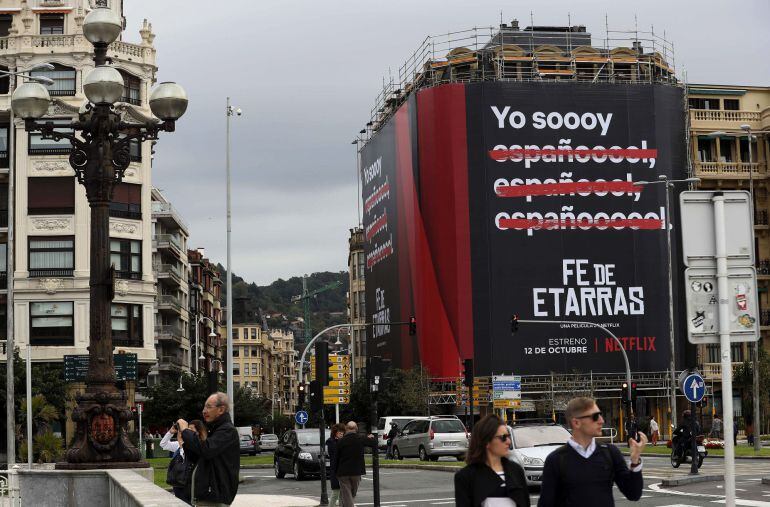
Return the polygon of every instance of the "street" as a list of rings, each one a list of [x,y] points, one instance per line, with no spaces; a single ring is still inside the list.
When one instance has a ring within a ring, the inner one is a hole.
[[[721,482],[706,482],[671,488],[660,488],[661,479],[688,476],[689,468],[683,465],[677,471],[671,467],[667,457],[647,456],[644,460],[645,490],[639,503],[627,501],[615,487],[615,499],[618,506],[640,505],[645,506],[704,506],[725,503]],[[390,507],[407,506],[454,505],[453,471],[440,471],[386,468],[380,471],[382,505]],[[254,470],[245,470],[242,474],[245,480],[239,489],[238,498],[252,494],[294,496],[317,501],[321,494],[318,480],[295,481],[290,475],[283,479],[276,479],[271,469]],[[762,476],[770,476],[770,460],[736,460],[737,505],[752,506],[770,506],[770,485],[761,484]],[[371,468],[367,467],[368,475],[363,478],[356,505],[361,506],[373,506]],[[719,458],[707,458],[700,471],[701,475],[721,474],[723,460]],[[532,504],[536,505],[539,496],[536,488],[531,493]],[[286,506],[299,505],[287,501]]]

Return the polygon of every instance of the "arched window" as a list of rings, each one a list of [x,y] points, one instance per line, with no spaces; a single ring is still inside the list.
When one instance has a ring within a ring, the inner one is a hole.
[[[124,82],[124,86],[123,95],[120,100],[135,105],[141,105],[141,99],[140,92],[141,80],[137,77],[125,71],[118,69],[123,78]]]
[[[47,88],[51,96],[74,96],[76,91],[76,73],[75,69],[54,63],[54,70],[37,70],[30,73],[33,76],[51,78],[55,83]]]

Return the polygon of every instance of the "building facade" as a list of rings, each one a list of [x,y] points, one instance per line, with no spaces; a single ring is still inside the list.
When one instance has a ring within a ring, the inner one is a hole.
[[[292,415],[297,405],[297,377],[295,364],[294,337],[292,331],[278,330],[265,330],[262,324],[233,324],[233,371],[234,387],[249,387],[261,397],[271,400],[275,409],[286,415]]]
[[[14,78],[2,77],[0,81],[0,209],[0,239],[3,243],[0,259],[12,282],[1,279],[4,319],[7,314],[7,290],[13,290],[13,328],[15,343],[24,358],[28,342],[32,344],[32,362],[62,363],[64,355],[88,355],[89,331],[89,249],[90,211],[83,185],[78,184],[69,162],[70,141],[54,142],[26,132],[20,119],[11,122],[10,99],[16,83]],[[156,361],[153,327],[154,321],[155,281],[152,266],[151,173],[151,142],[131,148],[131,163],[121,184],[116,186],[110,212],[110,246],[117,277],[112,314],[114,350],[138,355],[140,379]],[[0,4],[0,70],[24,71],[46,62],[55,69],[34,71],[34,75],[45,76],[55,81],[48,89],[53,100],[45,119],[66,124],[77,117],[79,108],[86,100],[82,87],[83,79],[93,67],[91,44],[83,37],[82,26],[86,14],[98,3],[87,0],[3,0]],[[123,97],[116,107],[126,122],[136,122],[151,117],[147,99],[157,71],[152,29],[145,21],[138,44],[119,40],[111,45],[108,54],[125,80]],[[9,212],[13,223],[13,265],[6,264]],[[122,1],[111,0],[109,7],[122,16]],[[70,384],[72,390],[82,389],[81,383]],[[7,193],[12,177],[13,191]]]
[[[366,320],[365,309],[365,267],[364,232],[362,228],[358,227],[350,229],[348,262],[349,278],[348,307],[349,323],[354,324],[364,324]],[[355,380],[364,374],[367,353],[366,342],[366,327],[352,327],[350,338],[353,355],[353,373]]]
[[[190,268],[189,287],[189,330],[188,335],[191,341],[192,357],[192,372],[202,371],[207,372],[224,370],[226,366],[223,362],[226,355],[226,345],[222,339],[224,331],[223,322],[223,309],[220,301],[221,297],[222,281],[217,267],[206,257],[204,249],[188,250],[187,255]]]
[[[152,188],[152,267],[157,280],[157,293],[154,324],[156,348],[158,361],[151,374],[154,382],[170,377],[176,380],[181,371],[190,371],[195,359],[192,355],[189,318],[189,284],[190,270],[187,252],[188,226],[173,206],[158,189]]]
[[[700,190],[749,190],[753,187],[755,210],[754,214],[755,254],[759,292],[761,342],[766,347],[770,338],[770,298],[768,292],[770,285],[770,227],[768,223],[770,204],[768,193],[768,157],[770,153],[770,87],[690,84],[687,89],[688,97],[690,131],[689,142],[692,174],[701,179]],[[722,376],[719,345],[700,345],[698,349],[698,361],[707,379],[719,381]],[[745,361],[753,358],[754,346],[746,343],[733,343],[731,349],[733,369]],[[735,403],[736,414],[740,415],[741,403]]]

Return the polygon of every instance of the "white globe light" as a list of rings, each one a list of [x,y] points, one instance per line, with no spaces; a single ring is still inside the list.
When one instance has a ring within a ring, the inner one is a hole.
[[[149,102],[150,107],[154,115],[164,121],[174,121],[181,117],[186,111],[188,104],[188,99],[185,90],[179,85],[173,82],[165,82],[160,84],[152,91]]]
[[[95,104],[112,104],[118,101],[121,97],[123,93],[124,83],[123,78],[118,70],[112,67],[106,66],[97,66],[88,73],[83,83],[83,89],[89,101]]]
[[[122,28],[122,21],[119,15],[108,8],[100,7],[91,11],[85,18],[83,25],[83,32],[85,37],[93,44],[110,44],[119,38]]]
[[[17,87],[12,94],[11,106],[15,116],[25,119],[38,119],[45,115],[48,110],[50,103],[50,96],[48,91],[44,86],[39,83],[33,82],[26,82]]]

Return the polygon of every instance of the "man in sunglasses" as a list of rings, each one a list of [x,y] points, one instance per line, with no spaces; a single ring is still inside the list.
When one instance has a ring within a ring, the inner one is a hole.
[[[634,438],[629,439],[630,461],[628,465],[620,451],[613,445],[596,443],[595,437],[601,437],[604,420],[600,410],[592,398],[579,397],[571,400],[566,407],[565,416],[572,431],[572,436],[566,445],[554,451],[546,458],[538,507],[575,506],[610,507],[614,506],[613,491],[613,483],[616,484],[625,497],[632,501],[638,501],[642,494],[643,485],[641,453],[648,439],[642,432],[638,433],[639,442]]]

